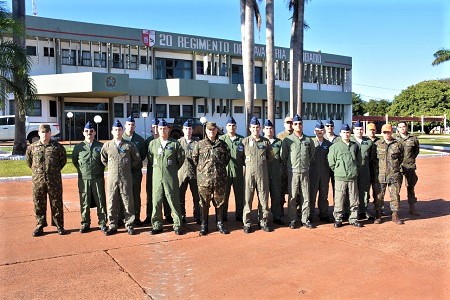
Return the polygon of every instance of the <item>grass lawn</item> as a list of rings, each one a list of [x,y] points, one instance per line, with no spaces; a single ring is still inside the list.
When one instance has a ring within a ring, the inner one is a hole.
[[[420,144],[425,145],[434,145],[450,147],[450,136],[446,135],[421,135],[420,137],[419,135],[419,140]]]

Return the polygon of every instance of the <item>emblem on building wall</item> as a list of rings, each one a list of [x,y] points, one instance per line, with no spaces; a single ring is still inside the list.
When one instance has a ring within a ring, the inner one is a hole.
[[[142,40],[144,45],[148,47],[153,47],[155,44],[156,35],[154,30],[143,30],[142,33]]]
[[[115,87],[117,82],[116,78],[115,77],[110,75],[106,77],[105,82],[106,87]]]

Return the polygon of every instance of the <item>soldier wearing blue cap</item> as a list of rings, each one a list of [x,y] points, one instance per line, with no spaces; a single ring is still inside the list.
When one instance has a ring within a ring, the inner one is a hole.
[[[111,132],[113,139],[105,143],[101,150],[101,158],[102,162],[108,169],[108,203],[107,210],[109,222],[109,228],[104,235],[111,235],[116,233],[118,227],[120,202],[122,202],[124,207],[125,225],[129,235],[135,234],[133,226],[135,216],[134,215],[133,183],[132,174],[132,168],[138,167],[141,163],[141,156],[134,143],[128,141],[123,138],[123,127],[120,121],[116,120],[113,124]]]
[[[240,159],[240,155],[243,151],[242,140],[244,137],[236,133],[236,122],[233,117],[229,117],[227,121],[226,128],[227,133],[218,138],[226,143],[230,152],[231,158],[228,163],[227,170],[226,196],[223,208],[224,212],[223,217],[224,222],[228,220],[228,206],[231,187],[233,187],[236,207],[236,221],[242,221],[244,198],[244,187],[243,164],[242,160]]]
[[[363,123],[358,120],[354,123],[353,128],[353,137],[350,138],[350,140],[358,144],[361,155],[361,165],[358,172],[358,183],[359,201],[358,218],[361,220],[366,219],[370,220],[374,220],[374,217],[368,212],[369,198],[369,194],[371,182],[371,166],[373,157],[372,152],[372,142],[369,138],[364,135]],[[344,208],[347,212],[345,204]]]
[[[179,142],[173,139],[169,138],[169,129],[165,120],[161,119],[158,128],[159,138],[151,141],[149,145],[148,154],[148,159],[153,162],[152,186],[153,190],[152,227],[151,234],[158,234],[163,232],[162,223],[162,203],[166,197],[172,211],[173,223],[173,228],[176,235],[183,234],[181,226],[181,211],[179,191],[178,171],[184,163],[185,157],[184,151]]]
[[[144,225],[143,224],[140,218],[141,210],[141,197],[142,169],[143,165],[142,162],[140,164],[132,168],[133,188],[134,210],[135,219],[133,223],[138,226]],[[144,159],[147,155],[147,149],[145,144],[145,140],[140,135],[135,132],[136,126],[134,117],[131,115],[126,119],[125,126],[125,131],[123,135],[123,139],[132,142],[136,147],[139,153],[141,158]],[[121,206],[121,213],[119,214],[119,218],[123,217],[123,206]]]
[[[268,232],[272,231],[268,224],[269,208],[268,204],[269,194],[269,181],[267,163],[273,160],[273,152],[270,142],[267,138],[260,136],[260,122],[256,117],[252,117],[249,128],[251,135],[242,140],[244,151],[240,153],[242,160],[245,161],[245,196],[243,212],[243,217],[244,233],[251,233],[251,212],[255,188],[257,192],[259,202],[258,206],[259,226],[263,231]]]
[[[293,117],[293,124],[294,132],[282,141],[281,158],[287,169],[288,177],[288,215],[290,222],[289,226],[292,230],[296,228],[299,220],[301,221],[300,226],[304,225],[308,228],[314,227],[309,219],[310,211],[310,191],[309,172],[311,160],[314,158],[315,150],[314,143],[310,138],[303,134],[303,123],[301,118],[298,114]],[[297,206],[301,207],[301,215],[298,215]]]
[[[271,210],[273,218],[273,222],[280,225],[284,225],[284,221],[282,219],[282,203],[281,178],[281,164],[280,153],[282,141],[279,138],[275,137],[275,132],[273,127],[273,123],[269,120],[266,120],[265,123],[264,130],[263,128],[264,135],[269,141],[271,145],[273,153],[273,160],[268,163],[269,190],[270,194],[271,202]]]
[[[332,143],[324,138],[325,130],[324,124],[320,121],[318,121],[314,128],[315,138],[312,139],[315,147],[315,152],[313,160],[311,161],[310,172],[310,220],[313,220],[316,205],[316,197],[317,199],[317,205],[319,209],[319,220],[329,223],[331,220],[328,214],[328,210],[329,206],[328,197],[330,177],[330,169],[328,163],[327,156]]]
[[[102,163],[100,154],[103,144],[94,138],[96,134],[92,123],[89,120],[84,127],[83,132],[85,139],[74,147],[72,155],[72,161],[78,172],[78,183],[80,203],[81,223],[80,233],[85,233],[90,230],[90,226],[91,222],[90,213],[91,204],[95,204],[97,208],[98,224],[103,232],[107,231],[106,222],[106,203],[105,186],[104,171],[105,167]]]
[[[194,140],[192,136],[193,132],[193,122],[191,119],[187,119],[183,125],[183,135],[178,141],[184,150],[186,158],[182,166],[178,171],[179,186],[180,192],[180,198],[182,221],[184,224],[186,221],[186,198],[185,196],[188,186],[192,194],[193,204],[193,212],[194,218],[197,224],[201,224],[200,217],[200,200],[198,192],[197,178],[196,171],[196,167],[192,157],[192,154],[196,144],[197,144],[197,140]]]
[[[350,126],[347,124],[343,124],[341,128],[340,135],[341,139],[331,146],[328,155],[328,160],[330,168],[334,171],[335,179],[335,197],[334,214],[335,222],[334,227],[338,228],[342,226],[344,207],[344,202],[348,194],[350,205],[350,209],[349,224],[350,224],[356,227],[364,227],[358,220],[358,213],[359,197],[357,184],[358,170],[361,164],[361,153],[358,144],[350,140]]]

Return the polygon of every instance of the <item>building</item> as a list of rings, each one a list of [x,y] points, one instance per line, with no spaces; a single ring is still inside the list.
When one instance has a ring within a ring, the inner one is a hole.
[[[130,28],[30,16],[26,16],[27,51],[33,62],[31,73],[41,100],[35,104],[30,120],[37,121],[59,122],[62,126],[62,139],[68,139],[69,128],[73,129],[72,139],[82,139],[82,129],[87,120],[93,120],[96,115],[102,116],[102,122],[98,124],[100,139],[108,139],[110,127],[114,119],[124,120],[130,113],[135,116],[138,134],[149,136],[149,121],[154,117],[165,118],[170,122],[175,116],[204,117],[223,126],[230,115],[238,121],[238,132],[245,135],[245,121],[241,42],[145,29]],[[304,51],[303,116],[305,133],[312,134],[317,119],[334,118],[337,126],[344,121],[351,124],[351,78],[352,62],[351,57],[315,52]],[[283,118],[289,114],[289,48],[276,47],[275,53],[276,85],[276,132],[283,131]],[[256,44],[255,49],[255,92],[254,113],[263,123],[267,115],[265,75],[265,45]],[[14,114],[13,100],[9,100],[2,114]],[[148,117],[144,119],[141,112],[148,112]],[[74,113],[72,119],[67,117],[68,112]]]

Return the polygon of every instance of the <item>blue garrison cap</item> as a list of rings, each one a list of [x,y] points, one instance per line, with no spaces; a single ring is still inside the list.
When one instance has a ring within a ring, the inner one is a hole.
[[[293,122],[302,122],[302,118],[297,114],[293,117]]]
[[[152,125],[158,125],[160,121],[159,120],[158,118],[154,118],[152,121]]]
[[[250,121],[250,125],[260,125],[260,123],[258,119],[259,118],[253,117],[252,117]]]
[[[85,124],[84,128],[87,129],[94,129],[93,124],[89,121]]]
[[[116,119],[113,124],[113,127],[119,127],[123,128],[123,126],[121,122],[119,121],[121,120]]]
[[[334,123],[332,119],[331,118],[327,120],[326,119],[325,125],[333,125],[334,127]]]
[[[191,119],[187,119],[183,124],[183,127],[192,127],[193,125],[193,123]]]
[[[273,124],[268,118],[265,122],[264,126],[267,127],[273,127]]]
[[[236,124],[236,122],[234,118],[233,117],[229,117],[227,121],[227,124]]]
[[[133,116],[134,115],[130,115],[126,120],[128,122],[135,122],[135,120]]]
[[[315,129],[324,129],[324,123],[323,125],[322,121],[319,120],[319,122],[318,120],[315,126]]]
[[[168,124],[165,119],[161,119],[161,120],[158,125],[158,126],[163,127],[168,126]]]
[[[343,124],[341,127],[341,131],[350,131],[351,130],[349,125],[347,124]]]
[[[363,127],[363,123],[358,120],[354,123],[354,127]]]

